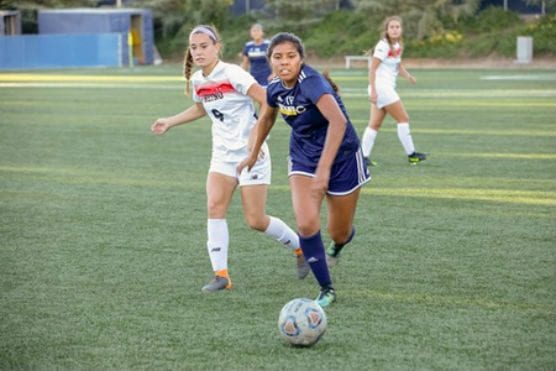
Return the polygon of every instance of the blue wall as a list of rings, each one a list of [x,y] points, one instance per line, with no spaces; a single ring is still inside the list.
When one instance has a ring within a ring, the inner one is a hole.
[[[127,35],[125,44],[122,43],[122,35],[114,33],[108,34],[56,35],[28,35],[0,37],[0,69],[26,69],[49,68],[80,67],[105,66],[120,66],[122,62],[122,45],[127,45]]]
[[[139,15],[142,20],[142,52],[145,64],[152,64],[154,61],[154,34],[153,19],[151,11],[146,9],[133,9],[62,9],[42,10],[38,12],[38,22],[39,34],[72,34],[117,33],[127,33],[131,31],[132,27],[132,16]],[[128,64],[127,48],[124,56],[123,54],[123,63]]]

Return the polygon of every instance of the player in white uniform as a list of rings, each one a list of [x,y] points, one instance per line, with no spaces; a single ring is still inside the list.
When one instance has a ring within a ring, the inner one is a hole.
[[[184,73],[186,80],[186,94],[192,84],[194,105],[172,117],[157,119],[150,128],[156,135],[162,135],[172,127],[190,122],[207,115],[212,119],[212,153],[206,188],[208,216],[207,231],[208,237],[207,246],[215,278],[201,289],[208,292],[230,289],[232,285],[228,270],[228,259],[229,237],[226,216],[233,193],[239,184],[241,188],[242,205],[247,224],[253,229],[261,231],[296,252],[298,278],[304,278],[309,272],[309,266],[304,260],[300,247],[298,235],[280,219],[265,214],[266,199],[271,178],[271,166],[270,155],[266,144],[262,147],[257,164],[249,171],[245,170],[238,174],[236,169],[238,164],[248,155],[250,139],[255,134],[253,129],[257,121],[253,99],[263,107],[266,106],[266,92],[254,79],[251,75],[240,67],[222,62],[219,58],[220,40],[215,29],[209,26],[200,25],[194,28],[189,37],[189,46],[184,64]],[[191,76],[192,63],[201,68]]]
[[[403,51],[402,42],[402,22],[400,17],[394,16],[385,20],[382,38],[374,48],[373,56],[369,70],[369,83],[368,90],[371,106],[369,123],[363,134],[362,141],[363,155],[369,159],[368,163],[372,165],[377,164],[371,160],[370,155],[377,135],[386,115],[389,114],[396,120],[398,137],[408,157],[408,161],[412,164],[416,164],[426,159],[426,155],[415,151],[415,147],[410,133],[409,122],[409,117],[396,91],[396,79],[399,74],[413,84],[417,81],[404,67],[401,63],[401,56]]]

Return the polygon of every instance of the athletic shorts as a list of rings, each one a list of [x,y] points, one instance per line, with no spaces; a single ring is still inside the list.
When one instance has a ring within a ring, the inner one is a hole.
[[[330,179],[327,194],[339,196],[350,194],[364,184],[371,180],[371,176],[368,169],[365,159],[360,148],[352,156],[340,162],[335,162],[331,168]],[[289,163],[288,176],[299,175],[311,177],[315,177],[316,169],[316,165],[311,167],[296,163],[289,158]]]
[[[218,173],[235,178],[238,180],[240,186],[248,185],[271,184],[271,162],[270,153],[265,142],[261,150],[264,155],[261,155],[258,160],[249,172],[245,167],[241,173],[242,174],[238,174],[236,169],[240,162],[241,161],[234,162],[218,160],[213,157],[210,164],[209,173],[212,172]]]
[[[396,91],[394,86],[386,84],[376,84],[377,96],[377,100],[376,104],[377,108],[381,109],[384,107],[396,102],[400,100],[400,98]],[[368,93],[370,97],[371,92],[371,88],[369,84],[368,89]]]

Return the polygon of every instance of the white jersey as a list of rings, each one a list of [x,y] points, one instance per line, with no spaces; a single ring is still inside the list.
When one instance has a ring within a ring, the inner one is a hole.
[[[382,61],[376,71],[376,77],[375,84],[385,84],[395,88],[396,85],[396,80],[398,73],[401,60],[402,49],[400,43],[395,43],[392,48],[390,46],[386,40],[382,39],[377,44],[374,49],[373,57],[374,57]]]
[[[239,66],[219,61],[211,73],[204,77],[201,70],[196,71],[191,78],[193,93],[192,97],[194,102],[201,103],[212,121],[212,159],[228,162],[234,162],[242,160],[248,155],[247,145],[250,131],[256,122],[256,112],[252,99],[246,94],[253,83],[257,83],[253,77]]]

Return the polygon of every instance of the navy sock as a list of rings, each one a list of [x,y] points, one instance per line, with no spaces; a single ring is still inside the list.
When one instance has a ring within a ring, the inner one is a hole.
[[[325,252],[320,231],[318,231],[315,235],[308,237],[304,237],[300,236],[300,243],[304,256],[310,267],[321,288],[331,287],[332,283],[329,272],[325,256]]]
[[[338,244],[334,243],[334,254],[335,256],[339,254],[339,253],[343,248],[346,245],[351,242],[355,234],[355,228],[356,227],[352,226],[352,231],[348,239],[344,243]]]

